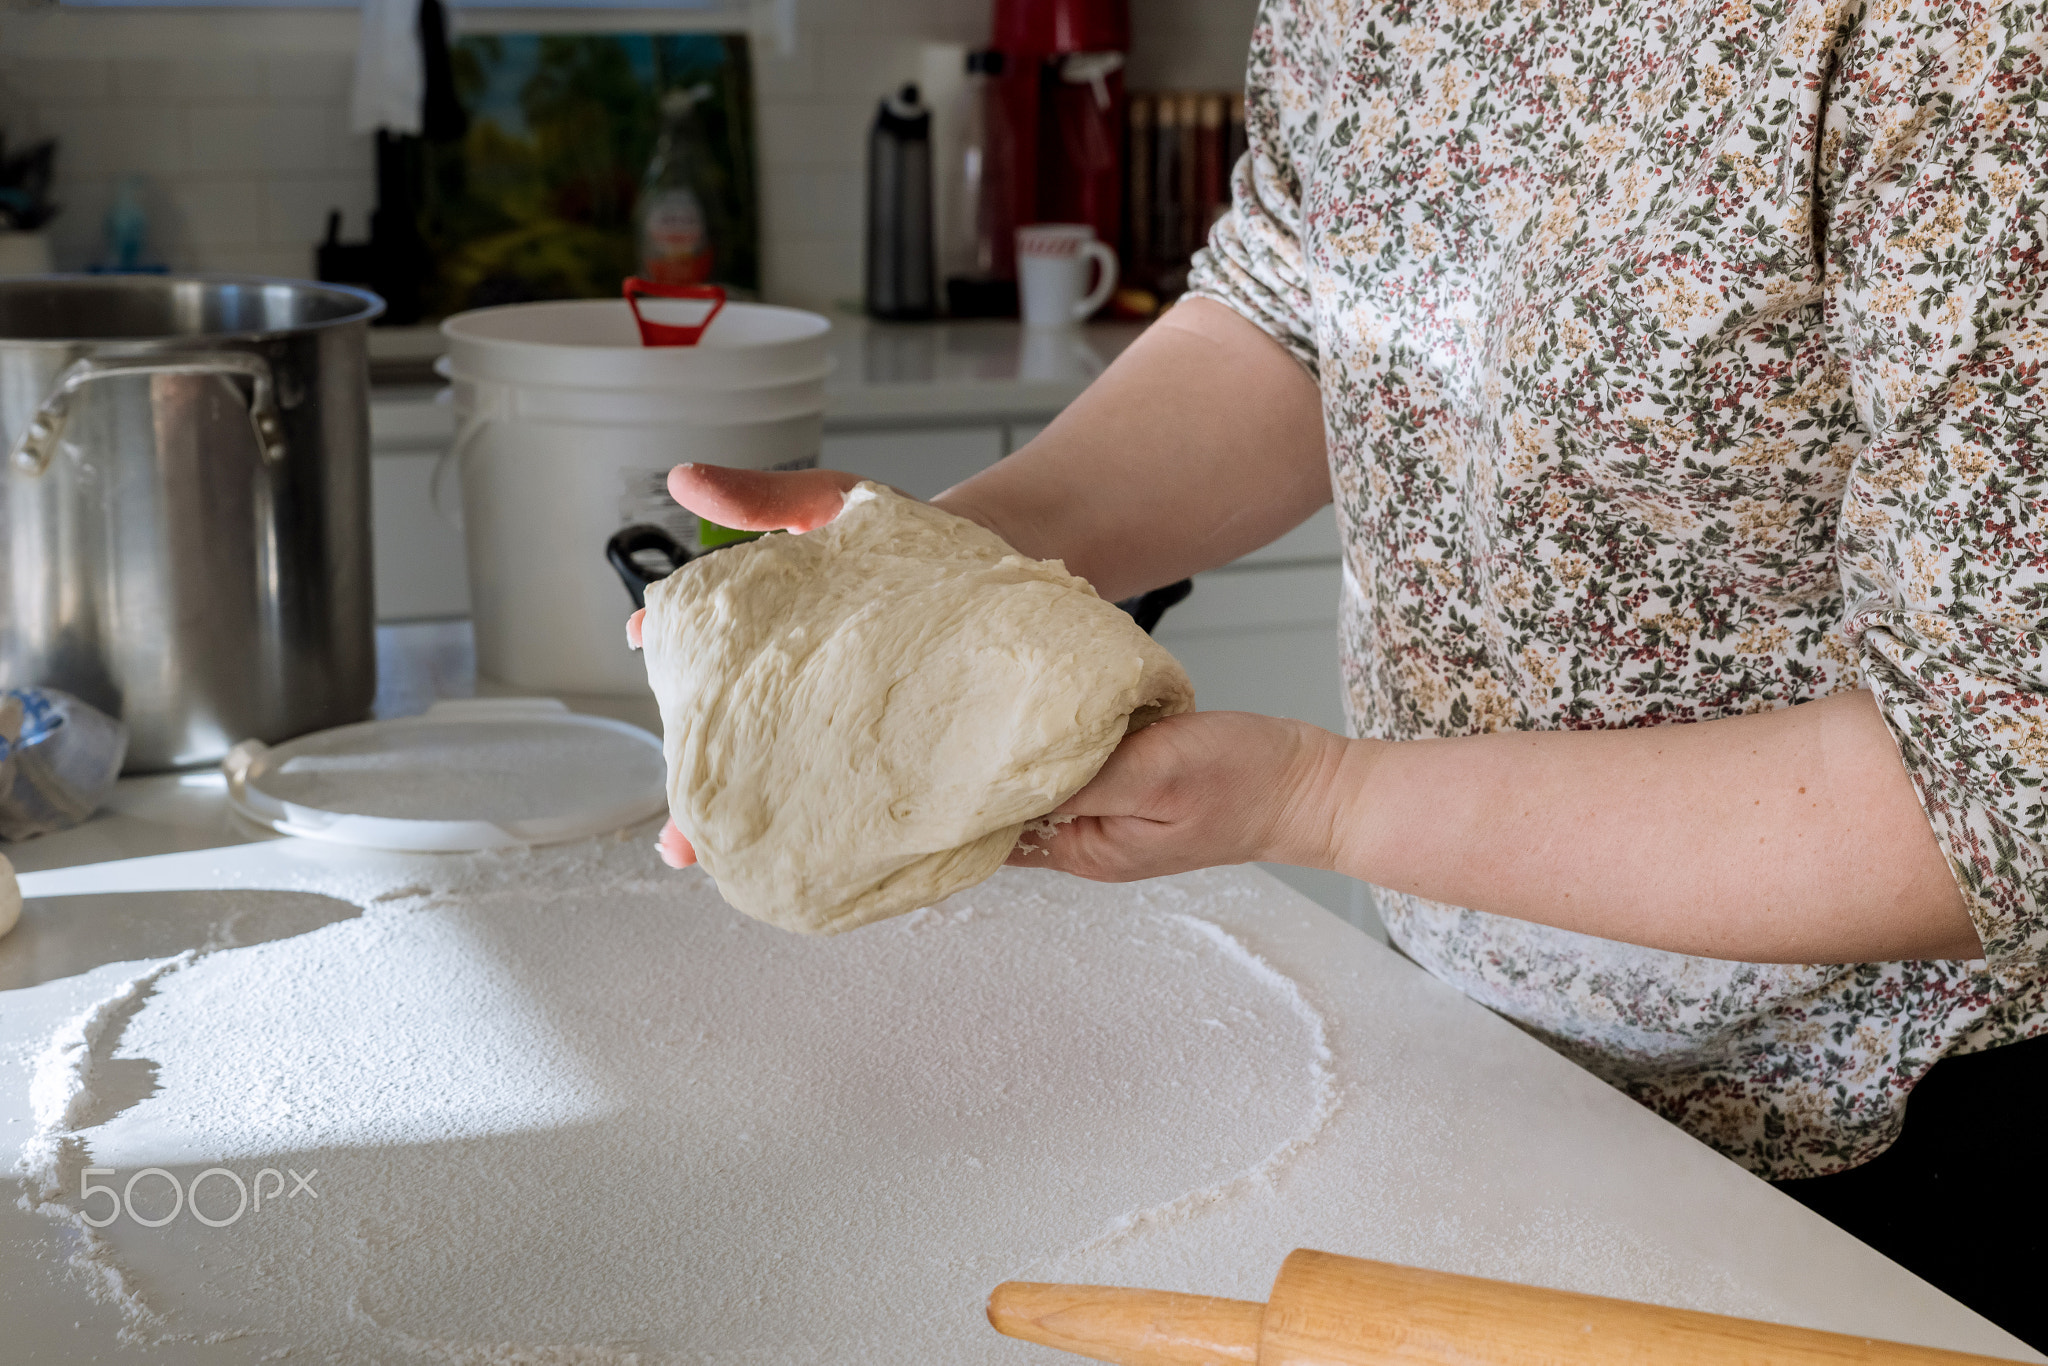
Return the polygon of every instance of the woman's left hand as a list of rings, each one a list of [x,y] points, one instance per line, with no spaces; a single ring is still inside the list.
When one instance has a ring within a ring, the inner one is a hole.
[[[671,868],[682,869],[692,865],[697,861],[694,847],[670,819],[665,822],[657,841],[657,851],[662,861]],[[627,623],[627,638],[630,649],[641,650],[645,610],[633,612]]]
[[[1198,712],[1167,718],[1131,735],[1116,749],[1092,781],[1053,814],[1075,818],[1058,824],[1049,836],[1029,836],[1008,861],[1015,866],[1054,868],[1098,881],[1128,881],[1211,866],[1263,860],[1329,867],[1338,809],[1335,779],[1347,745],[1341,738],[1306,723],[1238,712]]]
[[[1097,881],[1128,881],[1209,866],[1267,860],[1327,868],[1333,855],[1338,807],[1334,779],[1345,745],[1339,737],[1304,723],[1245,713],[1195,713],[1168,718],[1131,735],[1116,749],[1092,781],[1054,813],[1075,818],[1058,824],[1050,836],[1029,836],[1008,861],[1016,866],[1058,869]],[[671,821],[659,835],[658,852],[668,866],[683,869],[696,861],[695,850]]]

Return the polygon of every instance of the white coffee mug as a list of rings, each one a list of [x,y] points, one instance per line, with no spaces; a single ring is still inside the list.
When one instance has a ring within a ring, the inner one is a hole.
[[[1118,280],[1118,260],[1113,248],[1095,239],[1093,229],[1086,224],[1046,223],[1021,226],[1016,233],[1020,308],[1024,324],[1031,327],[1070,327],[1088,318],[1108,299]],[[1099,266],[1099,278],[1093,290],[1085,289],[1090,261]]]

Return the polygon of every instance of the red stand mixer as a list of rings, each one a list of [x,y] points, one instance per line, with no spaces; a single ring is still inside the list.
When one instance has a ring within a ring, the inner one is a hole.
[[[995,0],[993,48],[1002,54],[990,114],[1003,121],[1009,161],[1007,205],[1012,221],[994,224],[995,273],[1004,280],[1016,278],[1014,228],[1033,222],[1083,223],[1092,226],[1098,239],[1115,248],[1121,241],[1124,200],[1125,80],[1123,70],[1130,39],[1128,0]]]

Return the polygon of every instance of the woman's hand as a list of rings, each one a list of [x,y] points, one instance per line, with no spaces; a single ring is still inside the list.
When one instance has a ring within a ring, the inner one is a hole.
[[[680,870],[696,864],[697,857],[693,846],[670,819],[665,822],[657,840],[657,852],[662,861],[671,868]]]
[[[1054,868],[1098,881],[1128,881],[1222,864],[1267,860],[1321,867],[1331,867],[1337,792],[1335,786],[1346,742],[1311,725],[1245,713],[1191,713],[1155,723],[1123,741],[1091,783],[1054,813],[1075,818],[1058,824],[1049,836],[1029,837],[1008,860],[1013,866]],[[669,821],[658,838],[659,857],[672,868],[688,868],[697,858],[686,837]]]
[[[1053,814],[1066,818],[1047,836],[1029,836],[1008,861],[1017,866],[1054,868],[1098,881],[1129,881],[1210,866],[1267,860],[1326,868],[1332,866],[1342,782],[1351,750],[1342,738],[1305,723],[1237,712],[1194,713],[1167,718],[1131,735],[1115,750],[1093,780]]]
[[[666,486],[675,501],[690,511],[721,526],[743,531],[810,531],[827,524],[839,514],[845,494],[864,476],[832,470],[760,471],[687,463],[672,468]]]
[[[861,476],[836,471],[814,470],[786,472],[746,470],[688,463],[672,468],[666,484],[672,497],[687,510],[727,528],[748,531],[810,531],[831,521],[839,513],[846,492],[860,482]],[[629,648],[642,649],[643,609],[632,614],[626,625]],[[688,866],[694,855],[675,866]]]
[[[686,463],[672,468],[667,479],[668,490],[678,505],[721,526],[744,531],[811,531],[831,521],[839,512],[846,492],[860,482],[861,476],[830,470],[759,471]],[[627,635],[630,648],[641,649],[644,609],[629,617]]]

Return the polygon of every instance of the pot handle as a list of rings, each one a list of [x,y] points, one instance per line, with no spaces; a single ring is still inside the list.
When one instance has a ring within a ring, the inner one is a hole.
[[[73,395],[87,384],[103,379],[144,375],[213,375],[225,378],[239,376],[250,380],[249,417],[260,454],[267,464],[281,464],[287,452],[275,397],[276,387],[271,366],[263,356],[246,351],[211,351],[135,357],[83,357],[62,371],[13,448],[10,458],[14,468],[35,476],[48,468],[68,422]]]
[[[662,528],[651,524],[637,524],[623,528],[612,536],[606,544],[607,559],[624,584],[636,608],[645,608],[645,589],[683,567],[691,558],[690,553]],[[633,558],[636,552],[659,551],[669,559],[670,568],[658,573],[646,569]]]

